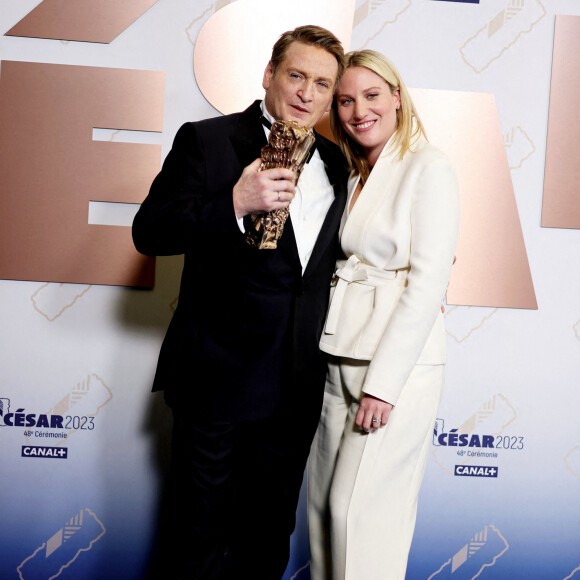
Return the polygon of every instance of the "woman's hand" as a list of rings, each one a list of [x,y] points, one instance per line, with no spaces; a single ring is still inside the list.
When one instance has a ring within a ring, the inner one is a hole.
[[[373,432],[379,428],[387,424],[390,413],[393,408],[393,405],[371,395],[365,394],[362,399],[355,419],[356,425],[365,431],[369,432]]]

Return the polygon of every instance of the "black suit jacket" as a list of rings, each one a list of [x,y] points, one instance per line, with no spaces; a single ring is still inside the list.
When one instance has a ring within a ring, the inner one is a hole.
[[[339,225],[346,198],[346,171],[343,158],[336,145],[317,135],[317,146],[335,191],[335,199],[327,215],[303,276],[290,218],[276,250],[258,250],[249,246],[238,227],[233,207],[232,190],[244,167],[260,156],[260,149],[267,141],[260,121],[261,109],[257,100],[245,112],[183,125],[176,135],[173,147],[134,220],[133,237],[138,251],[148,255],[186,254],[178,305],[162,346],[153,390],[165,389],[168,401],[179,401],[208,419],[229,420],[248,420],[266,417],[282,402],[305,404],[307,413],[316,419],[320,410],[326,364],[318,343],[327,308],[330,278],[335,266]]]

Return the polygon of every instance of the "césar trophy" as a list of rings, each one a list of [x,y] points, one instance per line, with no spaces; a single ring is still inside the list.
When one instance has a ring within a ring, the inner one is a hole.
[[[262,161],[259,170],[281,167],[293,170],[295,176],[294,183],[296,184],[308,158],[310,150],[315,141],[313,130],[301,127],[295,121],[275,121],[272,125],[269,137],[268,144],[261,149],[261,157]],[[276,249],[278,240],[282,234],[285,222],[289,214],[289,208],[285,207],[261,214],[251,214],[251,225],[245,240],[253,247],[260,249]]]

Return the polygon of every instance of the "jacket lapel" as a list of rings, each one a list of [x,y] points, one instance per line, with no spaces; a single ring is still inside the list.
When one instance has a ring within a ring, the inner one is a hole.
[[[234,150],[243,169],[261,155],[261,149],[267,142],[263,128],[260,120],[261,114],[260,101],[256,100],[252,105],[240,114],[240,119],[234,134],[231,139]]]
[[[304,273],[305,278],[311,274],[326,251],[328,247],[335,239],[338,234],[338,230],[346,202],[347,192],[347,180],[346,163],[341,156],[335,154],[330,148],[327,142],[324,141],[317,135],[316,145],[326,168],[326,172],[330,182],[334,189],[335,198],[327,213],[310,258]]]

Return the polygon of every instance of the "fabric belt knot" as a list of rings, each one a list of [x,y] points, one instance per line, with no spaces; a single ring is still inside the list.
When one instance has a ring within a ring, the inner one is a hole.
[[[327,317],[325,328],[325,333],[330,334],[335,334],[342,302],[349,283],[364,281],[368,279],[367,271],[363,268],[358,269],[358,264],[362,262],[357,256],[353,254],[348,259],[344,266],[336,271],[335,275],[336,281],[336,285]]]

